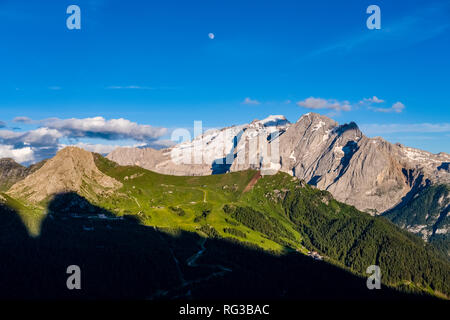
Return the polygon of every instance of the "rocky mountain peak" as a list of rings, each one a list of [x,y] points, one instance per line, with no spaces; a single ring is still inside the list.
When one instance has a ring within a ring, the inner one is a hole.
[[[13,185],[7,193],[14,197],[23,198],[31,202],[38,203],[55,194],[66,192],[76,192],[90,199],[95,198],[99,195],[104,195],[121,187],[121,183],[110,177],[105,175],[96,167],[92,153],[76,147],[67,147],[58,152],[55,157],[49,160],[39,169],[22,180]]]
[[[28,167],[26,167],[18,163],[14,160],[10,158],[4,158],[0,160],[0,191],[5,191],[9,189],[12,185],[19,181],[24,179],[27,176],[40,168],[46,162],[44,161],[40,162],[32,165]]]
[[[1,158],[0,161],[0,166],[11,164],[20,165],[18,164],[11,158]]]
[[[321,121],[325,123],[326,124],[333,124],[334,126],[338,126],[338,123],[332,119],[327,116],[319,114],[320,113],[310,112],[301,116],[297,121],[297,123],[303,122],[306,123],[316,123]]]

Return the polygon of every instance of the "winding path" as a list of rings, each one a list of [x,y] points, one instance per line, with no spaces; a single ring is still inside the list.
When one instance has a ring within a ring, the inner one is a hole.
[[[207,241],[207,238],[202,238],[200,242],[200,250],[186,260],[186,264],[190,267],[205,267],[219,269],[220,271],[213,272],[207,276],[196,279],[190,280],[189,281],[185,280],[180,267],[180,262],[176,257],[172,249],[169,249],[177,268],[178,273],[181,285],[175,288],[168,290],[156,292],[150,299],[161,297],[167,297],[171,292],[175,292],[180,290],[187,289],[186,293],[175,296],[170,298],[174,299],[181,298],[190,296],[191,293],[190,288],[191,285],[212,279],[212,278],[222,276],[229,272],[232,272],[232,269],[216,264],[212,265],[206,264],[197,264],[197,261],[205,252],[207,250],[205,245]]]

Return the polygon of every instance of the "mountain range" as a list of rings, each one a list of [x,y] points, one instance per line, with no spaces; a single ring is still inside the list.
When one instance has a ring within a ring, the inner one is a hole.
[[[337,200],[354,206],[360,210],[373,215],[386,214],[398,222],[400,226],[428,240],[444,237],[450,231],[448,218],[450,197],[448,187],[435,204],[435,208],[423,207],[423,219],[402,219],[404,209],[432,186],[450,185],[450,155],[446,153],[435,154],[397,144],[390,143],[379,137],[371,138],[366,137],[354,122],[342,125],[327,117],[316,113],[304,114],[296,123],[291,123],[283,116],[270,116],[263,120],[255,120],[249,124],[234,126],[218,130],[208,131],[192,140],[167,149],[159,150],[148,148],[118,148],[106,157],[122,165],[136,165],[163,174],[187,176],[205,175],[254,169],[271,174],[278,171],[284,172],[304,180],[309,184],[330,192]],[[275,145],[278,150],[276,157],[269,153]],[[195,162],[194,155],[202,154],[199,163]],[[445,254],[450,254],[447,247]],[[187,157],[189,161],[181,161]]]
[[[149,285],[141,290],[147,298],[196,298],[217,296],[217,285],[227,287],[228,298],[234,295],[240,284],[248,282],[249,287],[240,289],[248,298],[263,293],[268,297],[304,297],[329,291],[329,297],[362,297],[367,294],[364,277],[367,266],[379,265],[383,273],[383,283],[389,290],[369,295],[378,298],[407,294],[448,298],[450,273],[448,228],[449,188],[448,154],[433,155],[423,151],[389,143],[380,138],[366,138],[354,123],[340,125],[326,117],[311,113],[290,124],[283,116],[274,116],[248,124],[207,132],[195,139],[165,150],[120,148],[106,157],[74,147],[66,147],[52,158],[26,169],[9,159],[0,161],[0,236],[0,253],[3,260],[12,262],[3,266],[0,280],[14,282],[20,269],[35,274],[25,266],[31,264],[49,277],[76,256],[99,277],[118,275],[122,284],[120,289],[112,289],[93,278],[94,287],[87,289],[85,297],[106,297],[115,290],[114,298],[128,291],[127,283],[141,280]],[[275,286],[275,282],[284,282],[283,277],[275,277],[273,283],[262,278],[264,274],[277,274],[282,261],[289,261],[289,277],[299,277],[295,286],[286,282],[284,291]],[[28,281],[32,287],[16,282],[18,296],[28,296],[24,292],[46,292],[51,296],[60,290],[44,283]],[[99,266],[112,263],[117,268],[113,275]],[[145,257],[147,250],[162,264],[157,266]],[[323,270],[329,266],[328,274],[337,274],[323,282]],[[115,259],[117,251],[126,256],[125,260]],[[294,270],[306,270],[303,276],[296,275]],[[198,162],[198,147],[204,149]],[[158,276],[150,276],[148,270],[154,270]],[[157,278],[170,280],[158,282]]]

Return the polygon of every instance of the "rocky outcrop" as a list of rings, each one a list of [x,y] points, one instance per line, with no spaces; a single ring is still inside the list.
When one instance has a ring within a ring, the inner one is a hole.
[[[17,163],[12,159],[8,158],[0,159],[0,191],[5,191],[9,189],[12,185],[19,181],[24,179],[25,177],[34,172],[40,168],[44,165],[45,161],[35,164],[29,167],[23,166]]]
[[[442,164],[450,161],[450,155],[443,153],[436,155],[416,149],[405,147],[399,144],[392,144],[381,138],[369,138],[363,135],[355,123],[340,125],[328,118],[314,113],[309,113],[300,118],[298,122],[290,127],[285,134],[280,137],[280,147],[282,170],[301,178],[321,189],[330,191],[337,200],[353,205],[359,209],[374,214],[379,214],[399,204],[428,183],[439,183],[445,181],[450,181],[450,174],[439,168]]]
[[[57,153],[55,157],[47,161],[40,169],[29,175],[23,180],[16,183],[8,190],[7,194],[13,197],[22,199],[34,203],[38,203],[56,194],[68,192],[75,192],[89,199],[95,199],[98,197],[106,196],[123,185],[114,179],[104,174],[96,167],[92,153],[75,147],[67,147]]]
[[[288,129],[285,135],[280,137],[282,170],[290,173],[305,180],[310,184],[331,192],[337,200],[356,206],[360,210],[372,213],[380,213],[390,208],[399,202],[411,189],[410,183],[405,176],[404,169],[410,167],[402,155],[401,147],[391,144],[380,138],[371,139],[364,136],[355,123],[340,125],[328,118],[317,114],[310,113],[304,116],[295,124]]]

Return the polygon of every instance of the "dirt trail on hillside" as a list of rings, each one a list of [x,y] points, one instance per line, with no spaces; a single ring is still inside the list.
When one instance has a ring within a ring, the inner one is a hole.
[[[260,171],[258,171],[255,175],[250,181],[243,191],[243,193],[244,193],[248,192],[252,190],[254,186],[262,176],[261,175]]]

